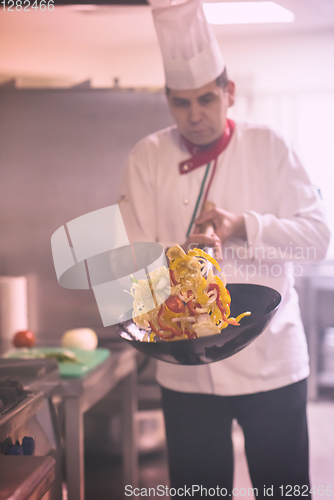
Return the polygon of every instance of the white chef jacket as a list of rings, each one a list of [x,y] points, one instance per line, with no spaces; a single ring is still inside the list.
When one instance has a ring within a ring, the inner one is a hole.
[[[247,235],[247,244],[240,240],[228,241],[223,247],[223,261],[221,265],[229,283],[255,283],[271,287],[281,292],[282,300],[280,308],[265,331],[249,346],[232,357],[214,363],[197,366],[184,366],[158,361],[157,380],[163,386],[175,391],[221,395],[241,395],[276,389],[303,379],[309,375],[309,365],[307,345],[299,310],[298,298],[294,285],[294,276],[302,273],[300,262],[311,259],[324,259],[330,237],[318,191],[311,183],[298,157],[284,139],[268,127],[245,123],[237,123],[233,135],[226,149],[219,155],[215,174],[208,197],[216,206],[231,212],[244,215]],[[167,247],[185,242],[186,234],[196,202],[206,167],[202,166],[186,174],[179,175],[179,163],[190,157],[175,125],[153,134],[140,141],[131,152],[121,187],[119,205],[130,241],[156,241]]]

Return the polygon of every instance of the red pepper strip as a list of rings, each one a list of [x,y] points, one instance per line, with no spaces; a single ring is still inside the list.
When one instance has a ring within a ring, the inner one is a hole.
[[[229,298],[230,296],[230,292],[226,289],[227,294],[228,292]],[[231,303],[231,302],[231,300],[228,304],[229,308]]]
[[[160,327],[163,330],[171,331],[174,335],[175,336],[182,336],[182,332],[179,332],[173,327],[163,323],[162,318],[163,315],[165,311],[166,307],[165,303],[164,302],[161,306],[159,311],[157,320]]]
[[[188,302],[187,305],[191,316],[197,315],[198,314],[194,308],[201,307],[201,305],[197,302],[196,302],[193,300],[192,300]]]
[[[173,270],[169,269],[170,275],[171,280],[174,285],[175,285],[179,284],[175,277],[175,274]]]
[[[239,324],[235,319],[231,318],[226,318],[225,313],[223,315],[223,321],[236,326],[240,326],[240,322]]]
[[[216,303],[222,314],[222,317],[223,321],[229,323],[227,324],[232,324],[236,326],[239,326],[239,324],[235,319],[231,318],[226,318],[226,312],[222,305],[220,297],[220,290],[218,285],[216,284],[210,284],[208,291],[212,291],[210,290],[216,289],[217,293]]]
[[[224,317],[226,311],[225,310],[222,305],[222,303],[220,299],[220,290],[218,285],[214,283],[211,283],[209,286],[208,291],[210,291],[214,289],[216,289],[217,293],[216,303],[221,312],[223,317]]]
[[[195,307],[201,307],[199,303],[195,303],[194,299],[188,302],[187,303],[188,308],[189,312],[190,315],[193,316],[197,314],[199,314],[195,311]],[[190,290],[188,290],[187,295],[188,299],[192,294],[193,296],[193,292]]]
[[[153,322],[149,321],[150,328],[151,328],[153,332],[161,338],[166,340],[167,339],[171,339],[175,337],[175,336],[172,332],[170,335],[166,334],[159,330],[154,326]]]
[[[193,339],[196,338],[196,333],[195,331],[191,332],[187,329],[185,327],[184,333],[185,331],[185,333],[189,339]]]

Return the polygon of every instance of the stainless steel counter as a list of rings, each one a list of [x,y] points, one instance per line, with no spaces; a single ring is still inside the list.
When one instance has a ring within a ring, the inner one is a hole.
[[[136,379],[136,351],[128,348],[115,352],[111,352],[107,360],[89,372],[83,377],[75,379],[62,379],[61,386],[61,393],[64,400],[65,416],[65,442],[66,470],[68,493],[68,500],[84,500],[84,424],[83,417],[85,412],[101,399],[121,381],[123,381],[123,468],[124,484],[138,485],[138,459],[137,442],[135,432],[135,412],[137,408]]]
[[[321,373],[320,363],[321,345],[322,342],[321,335],[326,326],[334,326],[334,315],[331,307],[331,311],[327,310],[325,315],[319,314],[320,306],[320,298],[322,293],[334,293],[334,262],[325,262],[320,265],[313,265],[304,266],[304,271],[303,276],[299,277],[296,282],[296,286],[299,296],[303,321],[308,341],[310,361],[310,375],[308,381],[308,391],[309,399],[314,400],[318,399],[319,386],[334,387],[334,373]]]
[[[12,456],[0,456],[0,500],[40,500],[50,490],[56,478],[56,463],[55,459],[49,456],[41,457]]]
[[[11,410],[4,414],[0,416],[0,442],[4,441],[4,440],[22,426],[33,416],[41,409],[44,401],[44,395],[42,391],[38,393],[28,395],[22,402],[17,405]]]
[[[137,383],[136,350],[122,346],[112,350],[106,360],[79,378],[60,378],[57,362],[50,360],[26,360],[23,367],[22,360],[14,359],[2,359],[0,365],[0,377],[9,376],[20,381],[25,389],[36,391],[9,412],[0,418],[0,442],[13,432],[26,420],[39,411],[47,399],[52,409],[52,397],[56,395],[63,401],[65,428],[64,442],[65,450],[66,479],[68,491],[68,500],[84,500],[84,413],[102,398],[121,381],[123,385],[122,390],[123,404],[122,414],[123,428],[123,458],[124,484],[130,484],[135,488],[138,484],[138,462],[137,441],[135,431],[135,413],[137,409]],[[52,421],[49,426],[55,427],[58,422]]]

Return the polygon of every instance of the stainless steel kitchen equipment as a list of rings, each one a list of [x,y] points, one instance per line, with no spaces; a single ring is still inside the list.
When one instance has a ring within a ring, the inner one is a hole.
[[[15,379],[21,383],[27,394],[23,400],[5,413],[0,419],[0,455],[13,452],[20,453],[21,444],[24,437],[35,437],[36,456],[52,456],[55,462],[55,481],[57,492],[49,500],[59,500],[61,496],[61,454],[62,446],[58,420],[53,403],[54,396],[60,402],[65,425],[65,433],[63,437],[63,448],[65,452],[66,480],[69,500],[84,500],[84,413],[102,398],[120,382],[123,384],[122,391],[123,404],[122,417],[124,428],[122,444],[124,483],[136,486],[138,482],[138,457],[135,426],[135,414],[137,407],[136,382],[136,352],[123,346],[115,347],[105,360],[82,376],[76,377],[60,378],[58,362],[48,359],[0,359],[0,379]],[[47,465],[52,468],[49,460]]]
[[[3,406],[4,411],[0,417],[0,467],[2,478],[0,482],[0,500],[13,498],[20,500],[43,498],[51,500],[62,500],[62,490],[61,443],[56,413],[52,403],[52,396],[60,387],[60,380],[58,364],[51,360],[20,360],[0,359],[0,400],[1,398],[1,387],[11,389],[10,397]]]

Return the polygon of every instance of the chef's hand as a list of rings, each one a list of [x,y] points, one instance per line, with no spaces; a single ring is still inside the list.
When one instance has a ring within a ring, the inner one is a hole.
[[[199,226],[197,226],[192,234],[188,236],[187,240],[184,244],[180,245],[186,253],[190,250],[194,248],[200,247],[204,249],[204,252],[206,247],[210,247],[214,249],[214,253],[213,257],[220,262],[222,259],[222,252],[221,241],[217,234],[213,233],[211,237],[205,234],[201,234],[199,231]]]
[[[220,208],[216,208],[204,212],[195,220],[196,228],[205,222],[211,221],[214,227],[215,232],[221,243],[225,242],[229,239],[233,237],[237,237],[247,241],[247,236],[244,218],[243,215],[237,214],[232,213]]]

